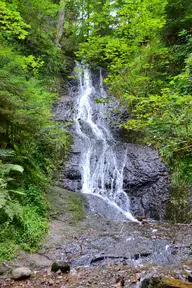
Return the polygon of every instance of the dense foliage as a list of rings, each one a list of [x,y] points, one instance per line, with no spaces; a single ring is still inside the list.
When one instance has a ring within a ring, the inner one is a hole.
[[[112,93],[117,96],[126,107],[130,117],[128,121],[122,124],[131,134],[135,133],[138,143],[146,143],[151,146],[158,148],[161,154],[169,165],[172,176],[171,192],[172,191],[168,217],[176,221],[188,221],[190,216],[188,200],[191,195],[192,173],[191,169],[192,160],[191,156],[192,148],[192,85],[191,81],[192,67],[192,2],[188,0],[142,0],[126,1],[122,0],[116,1],[102,0],[97,2],[82,0],[75,3],[83,3],[78,19],[77,31],[80,43],[77,55],[86,62],[104,67],[109,71],[106,81]]]
[[[47,0],[42,2],[34,0],[29,1],[5,0],[0,0],[0,118],[0,243],[0,259],[11,257],[13,252],[17,245],[26,249],[34,249],[38,247],[42,236],[47,230],[47,205],[45,196],[46,188],[50,183],[54,172],[59,166],[63,160],[71,141],[70,137],[61,124],[52,122],[51,105],[57,98],[61,73],[68,73],[68,59],[58,42],[56,46],[58,15],[63,4]]]

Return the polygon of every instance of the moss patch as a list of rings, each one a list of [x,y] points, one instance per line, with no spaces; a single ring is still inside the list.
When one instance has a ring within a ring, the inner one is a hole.
[[[83,196],[79,194],[79,195],[75,193],[76,194],[70,194],[68,198],[68,201],[66,209],[70,214],[74,223],[77,223],[78,221],[82,221],[85,216],[85,200]]]
[[[52,187],[48,193],[48,200],[50,204],[50,213],[51,217],[57,217],[60,215],[62,215],[66,221],[73,223],[71,224],[76,224],[80,221],[82,221],[85,216],[86,209],[87,203],[83,195],[79,193],[72,192],[58,187]]]

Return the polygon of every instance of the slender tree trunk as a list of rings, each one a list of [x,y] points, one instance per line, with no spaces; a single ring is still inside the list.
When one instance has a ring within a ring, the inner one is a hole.
[[[59,46],[59,43],[62,37],[63,33],[64,24],[65,14],[65,4],[63,0],[61,0],[60,3],[61,9],[59,13],[58,20],[57,29],[56,44],[57,45]]]

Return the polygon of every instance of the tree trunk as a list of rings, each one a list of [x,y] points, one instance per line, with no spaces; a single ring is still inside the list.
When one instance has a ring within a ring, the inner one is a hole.
[[[58,19],[57,32],[56,41],[56,45],[60,46],[59,45],[59,43],[62,37],[63,33],[64,22],[65,16],[65,4],[63,0],[61,0],[60,3],[61,9],[59,13]]]

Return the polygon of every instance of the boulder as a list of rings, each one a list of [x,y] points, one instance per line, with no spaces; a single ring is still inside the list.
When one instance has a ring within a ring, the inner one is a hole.
[[[141,288],[191,288],[192,286],[192,284],[175,279],[171,278],[163,277],[154,277],[156,278],[145,279],[142,283]]]
[[[27,267],[18,267],[20,268],[13,269],[12,272],[12,279],[17,280],[21,280],[30,278],[30,277],[32,273],[32,271]]]

